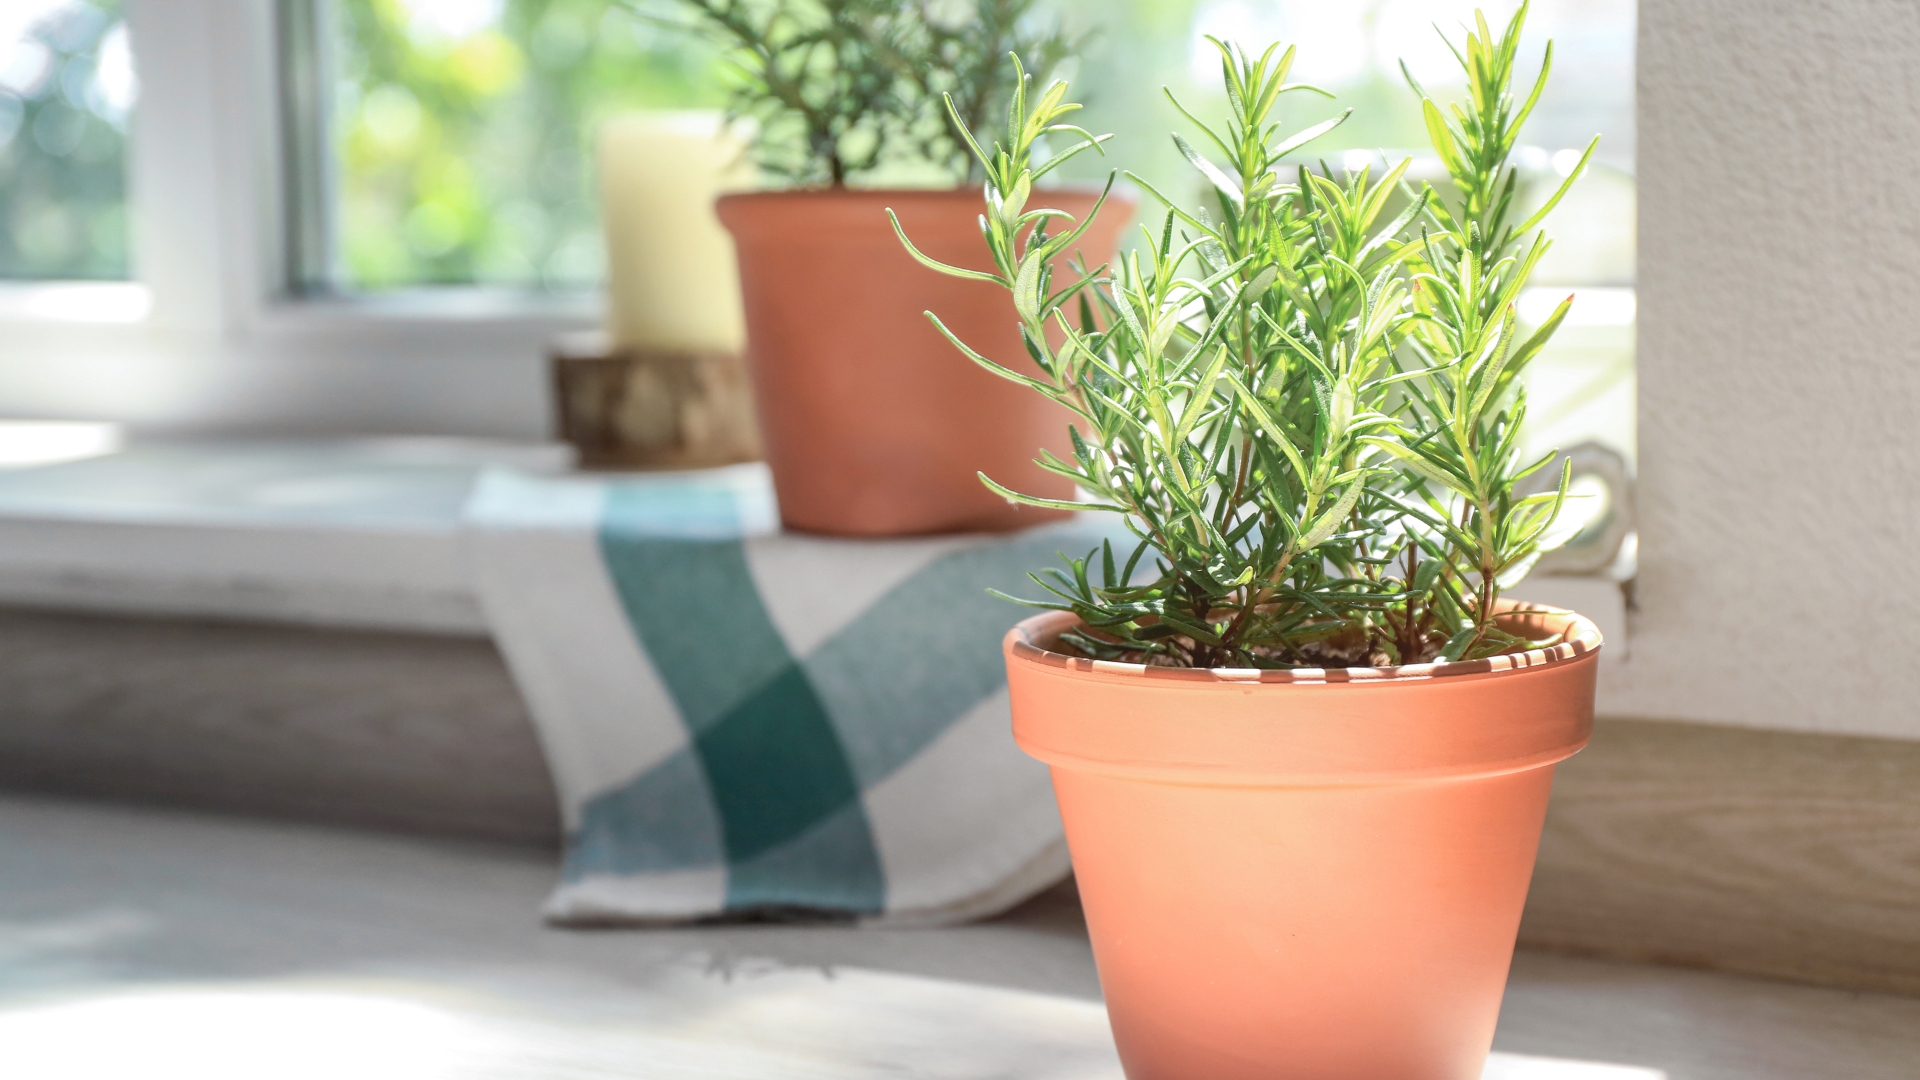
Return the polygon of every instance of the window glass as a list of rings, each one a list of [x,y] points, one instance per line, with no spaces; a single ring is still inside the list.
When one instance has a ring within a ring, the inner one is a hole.
[[[630,108],[718,105],[723,66],[703,44],[633,17],[618,0],[334,0],[334,148],[339,167],[335,224],[342,284],[362,288],[471,282],[568,288],[595,284],[602,266],[587,156],[592,125],[602,116]],[[1288,119],[1303,127],[1351,105],[1354,117],[1313,147],[1324,156],[1351,150],[1420,152],[1426,137],[1398,61],[1442,97],[1460,87],[1454,61],[1434,26],[1457,32],[1479,0],[1058,0],[1053,13],[1093,36],[1066,73],[1087,105],[1086,124],[1118,135],[1111,158],[1078,163],[1086,178],[1120,164],[1181,199],[1198,193],[1167,133],[1188,126],[1161,93],[1165,85],[1202,118],[1221,111],[1217,64],[1207,34],[1258,46],[1277,39],[1301,44],[1294,77],[1337,93],[1338,103],[1299,94]],[[1528,71],[1548,37],[1556,39],[1555,77],[1530,124],[1524,158],[1544,189],[1594,133],[1605,133],[1596,167],[1555,219],[1560,242],[1539,279],[1570,284],[1631,284],[1632,192],[1634,0],[1535,0],[1529,22]],[[1505,18],[1511,5],[1492,3],[1490,18]]]
[[[721,99],[711,54],[635,18],[614,0],[336,0],[333,142],[338,162],[337,238],[340,285],[362,289],[472,283],[567,290],[595,286],[604,263],[589,157],[592,126],[601,116],[636,108],[716,105]]]
[[[128,277],[125,163],[125,133],[137,90],[128,36],[119,0],[0,0],[0,279],[115,279]]]

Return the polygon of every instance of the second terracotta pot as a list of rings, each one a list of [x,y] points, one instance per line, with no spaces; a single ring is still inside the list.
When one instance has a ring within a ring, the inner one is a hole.
[[[1065,454],[1067,413],[1040,395],[983,370],[955,350],[924,317],[929,309],[970,346],[999,363],[1038,376],[1021,342],[1009,293],[997,285],[948,277],[919,264],[901,247],[884,211],[892,207],[915,246],[938,260],[978,270],[992,266],[977,222],[983,206],[978,190],[841,190],[732,194],[719,199],[717,213],[736,241],[756,399],[783,523],[789,528],[830,534],[875,536],[1014,529],[1046,520],[1059,512],[1012,506],[979,484],[979,471],[1016,490],[1051,498],[1072,498],[1072,483],[1031,463],[1042,446]],[[1133,205],[1112,197],[1077,248],[1092,267],[1111,258]],[[1037,191],[1029,206],[1050,205],[1082,217],[1093,207],[1096,192]]]
[[[1015,736],[1022,749],[1050,765],[1116,1043],[1128,1080],[1478,1080],[1490,1049],[1555,766],[1586,743],[1591,729],[1599,635],[1590,622],[1566,611],[1514,610],[1502,620],[1536,639],[1565,631],[1562,645],[1490,660],[1383,670],[1299,671],[1176,670],[1071,658],[1052,648],[1073,617],[1046,614],[1022,623],[1005,639]]]

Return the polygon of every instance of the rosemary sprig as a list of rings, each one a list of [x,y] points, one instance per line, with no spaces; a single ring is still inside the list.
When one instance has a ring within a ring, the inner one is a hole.
[[[974,131],[990,120],[1017,84],[1015,58],[1034,71],[1049,72],[1080,46],[1081,40],[1034,19],[1035,0],[780,0],[674,0],[683,17],[660,15],[654,3],[628,0],[643,18],[707,37],[722,47],[738,78],[730,102],[731,116],[753,116],[762,127],[757,149],[762,168],[797,183],[841,185],[888,164],[910,162],[946,171],[956,181],[978,179],[977,167],[961,133]]]
[[[1022,603],[1074,612],[1084,624],[1069,640],[1087,654],[1195,667],[1347,666],[1478,658],[1525,646],[1496,620],[1499,598],[1549,546],[1567,488],[1519,498],[1514,485],[1545,464],[1517,458],[1525,392],[1518,378],[1565,318],[1568,303],[1531,333],[1520,326],[1514,302],[1548,243],[1537,227],[1566,187],[1530,218],[1514,223],[1515,172],[1507,160],[1550,71],[1551,48],[1524,102],[1512,95],[1524,6],[1497,37],[1481,16],[1456,52],[1468,77],[1468,102],[1444,109],[1416,85],[1436,151],[1452,176],[1451,191],[1405,184],[1406,161],[1384,173],[1287,167],[1284,161],[1346,117],[1287,134],[1274,117],[1288,95],[1323,92],[1287,80],[1296,53],[1275,45],[1258,56],[1216,40],[1229,106],[1225,124],[1212,128],[1185,111],[1200,137],[1174,141],[1211,188],[1211,208],[1184,208],[1168,198],[1161,226],[1116,265],[1056,275],[1056,262],[1087,224],[1046,206],[1030,209],[1038,177],[1063,159],[1105,141],[1071,125],[1064,82],[1034,96],[1022,72],[1001,141],[970,144],[985,176],[984,232],[995,266],[984,272],[925,261],[949,273],[996,281],[1010,290],[1037,378],[953,341],[974,362],[1060,402],[1073,415],[1071,458],[1043,453],[1038,463],[1092,493],[1082,504],[1039,499],[981,480],[1013,501],[1118,512],[1136,538],[1131,552],[1108,545],[1032,577],[1050,595]],[[1066,138],[1067,149],[1036,167],[1041,143]]]

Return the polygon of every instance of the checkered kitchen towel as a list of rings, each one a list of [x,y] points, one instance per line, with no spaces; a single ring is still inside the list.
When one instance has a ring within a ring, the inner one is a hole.
[[[681,920],[730,913],[824,910],[901,923],[958,921],[996,914],[1063,877],[1069,864],[1046,770],[1013,745],[999,639],[1023,610],[986,594],[989,586],[1023,595],[1035,591],[1025,573],[1099,544],[1097,525],[1075,522],[1009,535],[877,541],[840,540],[780,533],[765,468],[745,467],[639,477],[541,477],[498,469],[483,474],[467,509],[469,551],[493,634],[534,715],[561,798],[568,837],[562,879],[546,910],[558,922]]]

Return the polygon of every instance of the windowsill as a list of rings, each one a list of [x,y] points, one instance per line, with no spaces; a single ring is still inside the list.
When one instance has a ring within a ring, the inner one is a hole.
[[[281,297],[262,306],[260,319],[266,326],[292,328],[356,324],[376,327],[415,324],[497,326],[502,324],[574,326],[599,321],[605,310],[604,294],[598,290],[558,293],[476,286],[395,290],[391,292]],[[153,311],[153,291],[142,283],[127,281],[0,281],[0,324],[125,326],[145,323]]]
[[[33,447],[14,447],[11,467],[0,467],[0,604],[145,616],[221,619],[470,636],[489,632],[467,569],[463,546],[463,511],[476,478],[487,466],[500,465],[545,472],[566,468],[571,452],[557,444],[434,438],[109,442],[81,454],[78,441],[86,425],[39,425],[34,437],[64,439],[65,457],[26,455]],[[1606,577],[1534,577],[1514,590],[1515,598],[1576,609],[1596,621],[1612,646],[1604,656],[1611,663],[1625,657],[1625,606],[1619,583]]]
[[[349,323],[384,324],[456,324],[485,325],[539,323],[574,324],[601,320],[605,309],[605,295],[598,290],[560,293],[478,286],[452,286],[440,288],[417,288],[379,292],[324,294],[282,297],[268,305],[262,315],[268,324],[290,326]]]
[[[570,457],[562,446],[480,440],[415,438],[284,441],[138,441],[53,463],[0,469],[0,604],[161,617],[210,618],[483,637],[488,630],[464,566],[460,513],[480,469],[496,464],[543,470],[563,467]]]
[[[597,319],[605,312],[605,294],[598,290],[551,292],[482,286],[448,286],[387,291],[289,296],[274,300],[265,309],[269,321],[335,321],[463,323],[541,320],[570,321]],[[0,322],[138,324],[152,312],[152,291],[144,284],[127,281],[0,282]],[[1636,313],[1633,287],[1568,287],[1538,286],[1527,289],[1520,298],[1521,316],[1531,322],[1541,322],[1566,294],[1576,295],[1576,305],[1565,325],[1567,329],[1632,327]]]
[[[122,281],[58,281],[32,282],[0,282],[0,323],[122,325],[139,324],[146,320],[152,308],[152,291],[142,283]]]

